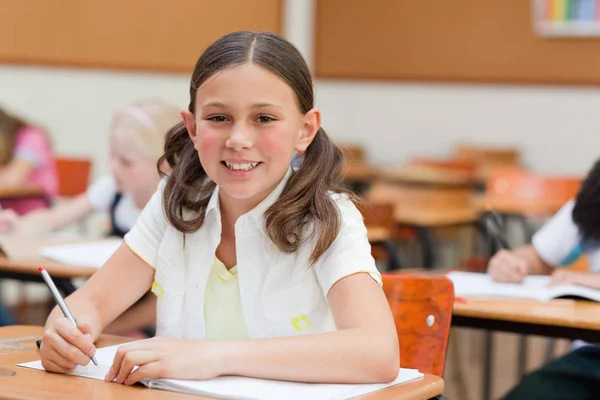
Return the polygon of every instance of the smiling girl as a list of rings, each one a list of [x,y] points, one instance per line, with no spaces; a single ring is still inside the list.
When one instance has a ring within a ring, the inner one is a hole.
[[[314,106],[312,82],[307,65],[295,47],[277,35],[268,33],[236,32],[224,36],[208,47],[197,63],[191,79],[189,109],[182,112],[183,122],[168,135],[163,158],[172,168],[115,255],[82,288],[66,299],[80,325],[76,329],[55,309],[48,319],[41,349],[43,366],[50,371],[67,372],[79,365],[87,365],[95,350],[93,343],[107,324],[151,288],[157,296],[157,337],[121,346],[105,379],[130,384],[149,377],[168,377],[184,379],[209,379],[223,374],[309,382],[387,382],[397,378],[399,363],[398,341],[394,323],[370,249],[362,217],[349,196],[337,184],[342,161],[341,153],[320,126],[321,114]],[[295,150],[303,161],[296,171],[289,165]]]

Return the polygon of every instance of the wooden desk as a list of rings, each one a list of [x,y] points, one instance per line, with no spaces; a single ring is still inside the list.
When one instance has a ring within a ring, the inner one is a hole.
[[[558,203],[550,201],[546,202],[539,201],[537,202],[531,202],[501,201],[489,202],[486,198],[485,194],[477,194],[472,196],[472,202],[474,207],[484,211],[488,205],[495,211],[501,214],[522,216],[527,217],[545,217],[554,215],[564,205],[563,201]]]
[[[367,233],[368,239],[370,243],[380,242],[384,242],[390,240],[391,236],[390,230],[384,227],[376,226],[367,226]]]
[[[498,299],[466,299],[466,303],[455,302],[453,309],[452,326],[486,330],[483,354],[484,364],[482,394],[482,400],[491,399],[491,365],[493,341],[491,331],[499,331],[515,333],[525,335],[530,334],[557,338],[580,339],[592,342],[600,342],[600,304],[595,302],[581,301],[575,301],[565,304],[563,300],[543,302],[524,300]],[[519,358],[516,371],[519,378],[523,377],[526,360],[526,343],[523,339],[520,343]]]
[[[408,184],[438,186],[472,186],[478,183],[475,177],[471,174],[459,171],[443,170],[432,168],[412,166],[404,166],[406,167],[388,168],[381,171],[380,175],[383,180],[391,182]]]
[[[187,395],[178,393],[149,389],[142,386],[131,387],[87,378],[50,373],[14,366],[19,363],[33,361],[40,358],[35,345],[35,338],[22,340],[23,349],[17,352],[7,353],[3,350],[2,339],[36,336],[40,336],[43,332],[43,327],[25,326],[0,327],[0,399],[24,400],[29,399],[100,399],[125,400],[183,399],[208,400],[208,397]],[[367,400],[422,400],[432,398],[441,394],[444,388],[444,383],[441,378],[426,374],[424,378],[393,387],[361,398]],[[131,340],[114,336],[102,336],[97,344],[98,348],[121,343]]]
[[[458,326],[483,329],[570,339],[580,339],[595,342],[600,342],[600,303],[585,301],[566,301],[560,300],[556,302],[551,301],[546,303],[536,301],[501,299],[467,299],[465,303],[455,302],[453,310],[453,316],[452,325]]]
[[[395,212],[394,217],[395,221],[401,225],[409,225],[430,228],[434,228],[452,226],[467,225],[475,223],[479,218],[480,211],[474,208],[439,210],[428,209],[414,210],[408,210],[398,207]]]
[[[0,279],[12,279],[30,282],[43,282],[37,268],[42,265],[49,271],[58,287],[67,295],[76,290],[71,280],[77,278],[88,278],[95,272],[95,268],[67,265],[50,260],[40,255],[40,250],[42,246],[82,242],[102,239],[97,237],[90,237],[80,238],[45,235],[18,236],[14,235],[0,235],[0,252],[4,255],[0,255]]]
[[[42,188],[36,187],[8,187],[0,189],[0,200],[5,199],[27,198],[30,197],[46,197],[46,193]]]
[[[365,197],[367,201],[373,204],[392,204],[394,208],[394,222],[401,226],[407,226],[415,230],[421,247],[424,268],[431,268],[434,262],[433,241],[430,231],[436,228],[465,226],[474,224],[479,220],[480,208],[472,206],[471,190],[467,187],[414,186],[401,183],[392,184],[378,181],[372,185]]]

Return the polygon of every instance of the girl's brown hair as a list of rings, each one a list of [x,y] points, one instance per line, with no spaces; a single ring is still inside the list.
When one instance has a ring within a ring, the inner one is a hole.
[[[0,165],[6,165],[12,160],[13,154],[13,150],[15,145],[17,134],[20,130],[28,125],[25,121],[15,116],[8,113],[1,108],[0,109]]]
[[[305,228],[312,226],[319,236],[309,262],[314,263],[333,243],[340,229],[340,217],[338,209],[331,196],[331,192],[348,192],[339,185],[338,180],[343,161],[342,153],[330,140],[321,127],[305,152],[300,156],[301,162],[299,169],[293,172],[278,200],[265,212],[266,232],[271,241],[282,251],[288,253],[294,253],[306,238]],[[275,34],[240,31],[223,36],[207,48],[197,62],[191,78],[189,111],[194,113],[197,89],[210,77],[226,68],[250,62],[267,70],[285,81],[295,92],[300,113],[305,114],[314,107],[314,99],[312,81],[308,66],[299,52],[292,44]],[[204,221],[206,208],[215,185],[208,177],[201,164],[185,126],[182,121],[170,131],[165,142],[165,152],[158,164],[166,160],[172,169],[166,183],[163,197],[165,213],[170,223],[182,233],[191,233],[200,228]],[[190,219],[184,217],[184,210],[196,211],[196,216]]]

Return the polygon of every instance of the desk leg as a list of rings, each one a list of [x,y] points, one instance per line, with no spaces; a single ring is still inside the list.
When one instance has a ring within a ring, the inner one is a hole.
[[[432,240],[431,233],[427,227],[419,226],[415,226],[414,228],[421,246],[422,255],[423,261],[423,265],[425,269],[432,269],[434,262],[433,245]]]
[[[527,335],[519,335],[518,348],[518,355],[517,376],[517,380],[520,381],[522,380],[525,374],[526,365],[527,361],[527,352],[528,350]]]
[[[388,266],[389,270],[398,270],[402,267],[397,249],[395,244],[392,240],[388,240],[381,243],[381,244],[385,249],[388,254]]]
[[[546,364],[550,362],[554,357],[554,351],[556,340],[555,338],[547,338],[548,341],[546,345],[544,364]]]
[[[491,394],[492,390],[492,365],[493,333],[492,331],[486,330],[484,333],[484,346],[483,363],[484,361],[483,372],[482,400],[491,400],[492,398]]]

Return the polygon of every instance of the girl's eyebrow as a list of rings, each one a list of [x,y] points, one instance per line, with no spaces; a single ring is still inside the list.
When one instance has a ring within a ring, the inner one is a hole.
[[[207,107],[216,107],[225,108],[226,106],[225,104],[217,101],[210,101],[201,105],[202,108]]]
[[[251,108],[262,108],[271,107],[282,108],[284,107],[278,104],[266,102],[260,102],[262,103],[257,103],[252,105]],[[226,108],[228,107],[223,103],[218,101],[210,101],[201,105],[201,108],[209,107]]]
[[[258,103],[253,105],[252,108],[261,108],[270,107],[283,108],[282,106],[274,103],[270,103],[264,102],[266,103]]]

